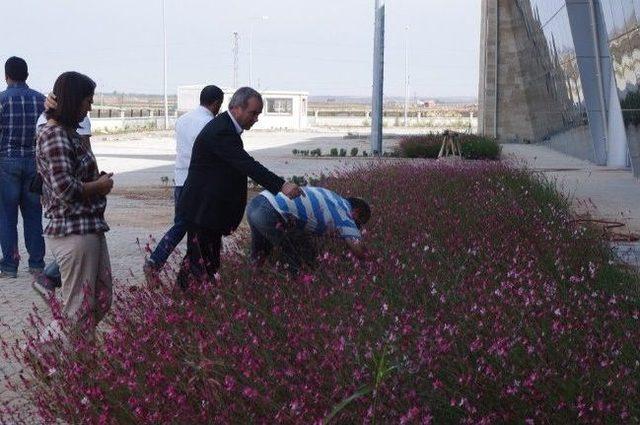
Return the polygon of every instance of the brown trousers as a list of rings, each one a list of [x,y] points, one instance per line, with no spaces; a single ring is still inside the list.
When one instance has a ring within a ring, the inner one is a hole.
[[[81,326],[87,324],[90,319],[95,327],[109,310],[112,300],[112,282],[111,269],[108,249],[104,233],[97,234],[73,235],[48,238],[48,244],[60,268],[62,283],[62,295],[63,307],[62,312],[72,325]]]

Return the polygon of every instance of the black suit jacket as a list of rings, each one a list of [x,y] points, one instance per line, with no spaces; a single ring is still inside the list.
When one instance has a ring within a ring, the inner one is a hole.
[[[285,181],[267,169],[254,159],[244,150],[241,138],[237,133],[228,112],[217,116],[205,126],[195,140],[188,175],[178,202],[178,214],[191,225],[226,234],[230,233],[237,228],[242,219],[247,200],[247,180],[248,176],[274,194],[278,193]]]

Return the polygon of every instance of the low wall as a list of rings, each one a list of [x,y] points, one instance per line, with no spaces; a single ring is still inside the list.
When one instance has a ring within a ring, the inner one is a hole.
[[[92,131],[98,133],[112,133],[133,130],[151,130],[164,128],[164,117],[135,117],[99,118],[91,117]],[[478,119],[465,117],[431,117],[417,118],[413,117],[408,120],[408,127],[425,130],[432,132],[440,132],[447,129],[451,129],[459,131],[469,131],[473,133],[477,133]],[[308,119],[304,119],[300,127],[295,128],[304,130],[308,126],[314,127],[339,128],[367,128],[371,126],[370,120],[364,116],[360,117],[323,116],[315,117],[309,115]],[[286,120],[264,120],[260,119],[254,129],[272,130],[287,129],[291,126]],[[385,117],[382,124],[386,128],[404,128],[404,119],[395,117]],[[174,128],[176,117],[172,116],[169,119],[169,128]]]
[[[436,129],[454,129],[465,130],[471,128],[472,132],[477,132],[478,121],[477,117],[423,117],[421,118],[413,117],[408,118],[408,127]],[[371,120],[366,116],[309,116],[308,120],[310,126],[317,127],[343,127],[347,128],[358,127],[371,127]],[[383,127],[404,127],[404,117],[383,117]]]
[[[165,121],[164,117],[138,117],[132,118],[128,117],[108,118],[92,118],[91,119],[92,132],[97,133],[114,133],[133,130],[145,130],[164,129]],[[175,117],[169,117],[169,128],[174,128],[176,119]]]

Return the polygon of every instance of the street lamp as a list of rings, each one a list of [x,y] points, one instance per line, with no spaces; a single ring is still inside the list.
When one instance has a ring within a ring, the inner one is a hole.
[[[163,55],[164,55],[163,64],[164,96],[164,104],[165,126],[165,130],[169,129],[168,110],[168,105],[167,82],[167,46],[166,25],[166,21],[165,17],[166,13],[165,8],[165,0],[162,0],[162,12],[163,34],[163,42],[164,40]]]
[[[408,125],[408,120],[409,98],[409,85],[410,81],[409,72],[409,26],[405,26],[405,38],[406,36],[405,43],[405,93],[404,116],[404,126],[407,127]]]
[[[269,19],[269,16],[264,16],[252,18],[250,23],[249,46],[249,86],[253,87],[253,42],[252,44],[254,23],[257,21],[265,21]]]

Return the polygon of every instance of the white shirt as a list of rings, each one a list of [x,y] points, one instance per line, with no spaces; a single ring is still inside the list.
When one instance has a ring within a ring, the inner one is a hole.
[[[78,129],[76,130],[79,135],[84,136],[91,136],[91,121],[87,115],[79,125]],[[44,112],[39,117],[36,124],[36,128],[38,129],[43,126],[47,123],[47,119]]]
[[[192,151],[195,140],[204,127],[214,118],[213,112],[202,106],[198,106],[197,108],[179,117],[175,125],[176,135],[176,149],[175,172],[175,185],[180,187],[184,185],[188,174]]]
[[[232,113],[229,111],[228,113],[230,117],[238,135],[241,135],[244,130],[242,128],[238,123]]]

